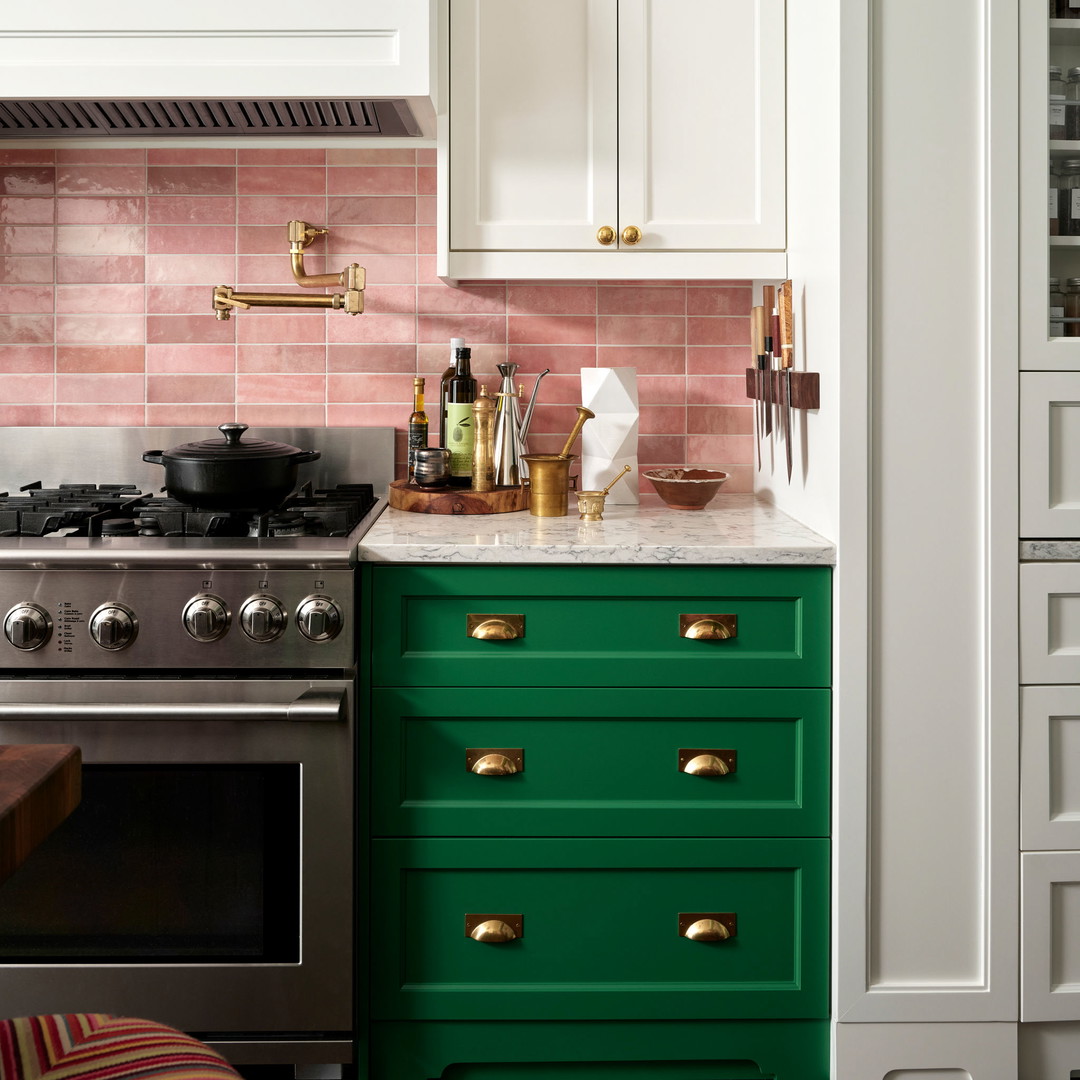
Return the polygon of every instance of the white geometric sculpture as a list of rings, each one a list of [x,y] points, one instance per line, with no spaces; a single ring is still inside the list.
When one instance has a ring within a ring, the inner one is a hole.
[[[616,482],[607,496],[608,502],[615,504],[637,504],[639,500],[639,483],[637,469],[637,447],[639,408],[635,368],[583,368],[581,369],[582,403],[596,415],[584,425],[582,432],[581,489],[586,490],[602,490],[626,464],[632,468]]]

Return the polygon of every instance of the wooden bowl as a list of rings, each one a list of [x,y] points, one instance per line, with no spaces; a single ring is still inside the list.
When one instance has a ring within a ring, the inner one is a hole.
[[[647,470],[642,474],[651,482],[661,499],[672,509],[689,510],[701,510],[710,502],[730,475],[721,471],[690,466],[683,466]]]

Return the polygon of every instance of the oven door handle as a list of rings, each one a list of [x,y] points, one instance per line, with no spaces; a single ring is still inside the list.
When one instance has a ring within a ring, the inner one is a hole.
[[[0,720],[60,721],[83,720],[116,721],[138,720],[151,721],[175,720],[278,721],[344,721],[347,717],[345,688],[309,688],[292,702],[269,703],[229,702],[136,703],[130,702],[71,703],[67,702],[0,702]]]

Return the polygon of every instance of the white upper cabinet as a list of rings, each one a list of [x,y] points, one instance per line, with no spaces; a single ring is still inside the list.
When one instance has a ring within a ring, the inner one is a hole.
[[[509,277],[663,278],[778,277],[785,276],[785,155],[784,0],[503,0],[449,0],[449,122],[440,131],[444,179],[439,273],[446,278]]]

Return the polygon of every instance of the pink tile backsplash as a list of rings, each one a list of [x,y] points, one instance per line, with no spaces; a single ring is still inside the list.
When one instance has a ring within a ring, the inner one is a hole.
[[[749,281],[476,282],[451,290],[435,276],[435,152],[402,148],[169,148],[128,150],[88,147],[66,150],[0,149],[0,425],[190,425],[213,427],[229,419],[257,425],[395,425],[401,457],[414,375],[425,376],[430,407],[454,336],[464,337],[473,350],[473,370],[492,392],[498,388],[497,362],[517,362],[528,394],[537,371],[552,369],[542,386],[530,441],[537,452],[558,452],[574,419],[583,366],[635,367],[641,404],[639,459],[642,465],[693,462],[722,466],[732,474],[728,491],[752,489],[753,417],[742,372],[749,364]],[[309,273],[335,272],[354,260],[367,269],[366,314],[273,309],[239,312],[230,321],[217,321],[210,310],[212,286],[293,292],[284,224],[294,217],[332,230],[304,256]]]

